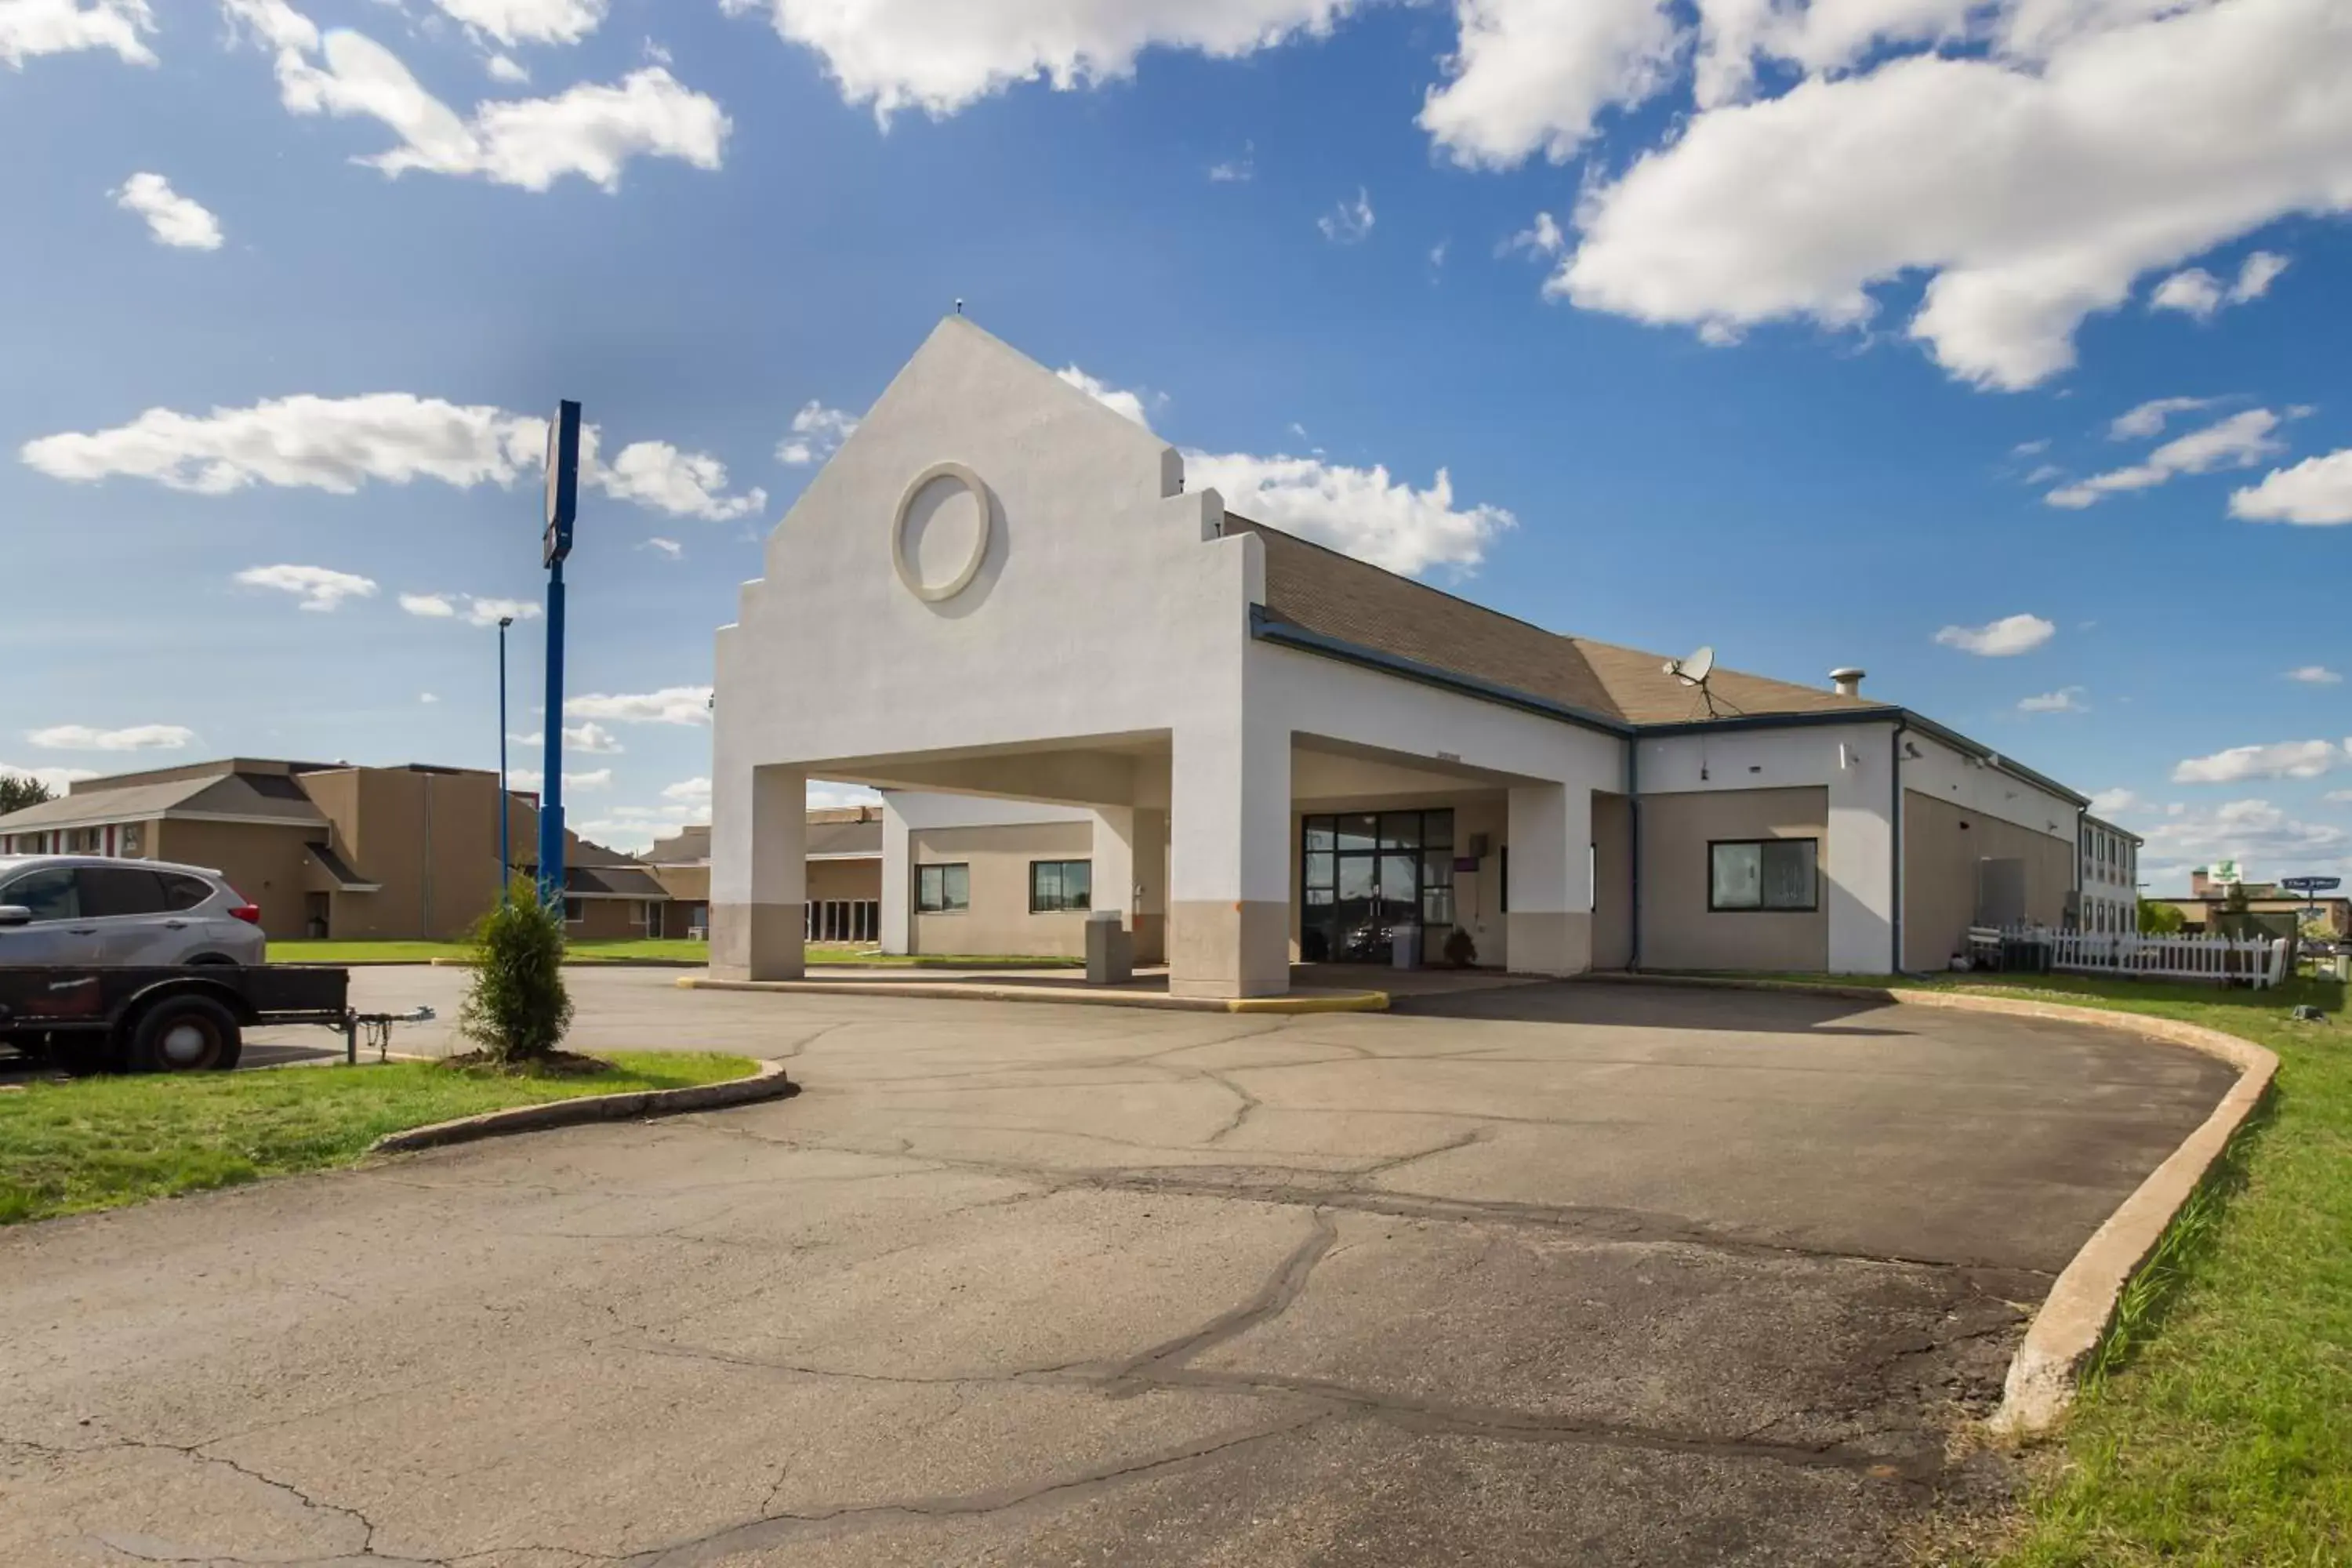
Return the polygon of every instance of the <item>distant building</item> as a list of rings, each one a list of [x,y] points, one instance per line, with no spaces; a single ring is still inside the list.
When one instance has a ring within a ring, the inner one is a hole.
[[[499,790],[495,773],[419,764],[385,767],[234,758],[80,781],[64,796],[0,817],[0,854],[73,853],[174,861],[216,869],[262,910],[262,925],[274,937],[353,940],[449,940],[461,937],[497,898],[502,880],[498,852]],[[568,930],[576,938],[626,938],[662,931],[667,894],[646,866],[629,856],[567,834],[565,902]],[[506,803],[509,847],[520,872],[536,868],[537,797],[511,791]]]
[[[2233,887],[2244,894],[2246,912],[2258,915],[2294,917],[2298,922],[2309,919],[2320,920],[2334,939],[2352,936],[2352,899],[2336,894],[2313,898],[2296,894],[2267,882],[2228,883],[2213,879],[2201,867],[2190,873],[2190,893],[2186,897],[2156,898],[2151,902],[2169,905],[2183,913],[2187,931],[2202,932],[2213,927],[2215,917],[2228,909]]]
[[[2137,855],[2145,841],[2107,821],[2084,814],[2079,827],[2079,902],[2077,928],[2083,931],[2100,933],[2137,931],[2138,927]]]
[[[808,889],[805,940],[813,942],[872,943],[879,941],[885,808],[879,805],[810,810],[807,815],[806,847]],[[710,826],[698,824],[657,840],[643,858],[667,896],[660,935],[702,939],[708,934],[710,861]]]

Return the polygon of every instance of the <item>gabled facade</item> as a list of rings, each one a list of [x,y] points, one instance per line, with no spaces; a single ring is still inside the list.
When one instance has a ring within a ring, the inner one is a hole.
[[[809,898],[803,783],[811,777],[1039,806],[1086,838],[1031,857],[1031,902],[1065,903],[1082,858],[1090,910],[1116,910],[1180,995],[1255,996],[1286,990],[1293,961],[1388,957],[1409,929],[1433,954],[1458,931],[1484,963],[1554,975],[1607,967],[1884,971],[1942,967],[1987,910],[2060,924],[2074,894],[2081,796],[1906,709],[1861,697],[1858,674],[1833,690],[1720,670],[1701,691],[1665,673],[1657,656],[1551,633],[1229,513],[1214,490],[1188,491],[1177,452],[959,317],[943,322],[782,521],[718,646],[710,916],[716,972],[772,978],[800,973]],[[936,948],[960,879],[916,825],[886,815],[879,912],[887,949]]]

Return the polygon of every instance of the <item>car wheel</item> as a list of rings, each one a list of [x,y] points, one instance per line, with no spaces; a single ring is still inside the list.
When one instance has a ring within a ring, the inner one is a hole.
[[[199,995],[169,996],[152,1005],[141,1016],[132,1032],[129,1061],[133,1071],[182,1072],[233,1068],[241,1055],[241,1031],[235,1016],[218,1003]]]

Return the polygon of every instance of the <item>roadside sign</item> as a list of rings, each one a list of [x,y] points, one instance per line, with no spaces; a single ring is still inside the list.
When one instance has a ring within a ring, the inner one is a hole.
[[[2333,891],[2342,887],[2342,878],[2335,876],[2305,876],[2282,879],[2279,885],[2291,891],[2306,894]]]
[[[551,567],[567,558],[572,549],[576,505],[581,430],[581,404],[563,399],[550,424],[546,460],[546,495],[543,565]]]
[[[2208,868],[2208,878],[2211,882],[2225,884],[2239,883],[2244,880],[2240,862],[2234,859],[2222,859],[2212,862]]]

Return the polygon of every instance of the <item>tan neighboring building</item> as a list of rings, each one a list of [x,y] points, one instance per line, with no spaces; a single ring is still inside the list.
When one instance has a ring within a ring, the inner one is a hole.
[[[2292,915],[2299,922],[2315,918],[2324,924],[2333,938],[2340,940],[2352,935],[2352,900],[2336,893],[2314,898],[2293,893],[2272,883],[2247,882],[2231,884],[2214,880],[2204,868],[2190,872],[2190,894],[2185,898],[2153,898],[2150,902],[2168,905],[2183,913],[2188,931],[2201,932],[2210,929],[2215,918],[2228,908],[2232,886],[2243,890],[2248,913],[2264,915]]]
[[[808,894],[805,940],[830,943],[874,943],[879,942],[882,871],[883,807],[872,805],[809,810],[806,843]],[[675,938],[704,939],[708,932],[710,865],[710,827],[698,824],[658,840],[642,858],[668,898],[660,934]]]
[[[173,861],[216,869],[262,911],[262,925],[272,937],[349,940],[452,940],[461,937],[499,894],[499,785],[495,773],[418,764],[376,768],[238,757],[79,782],[64,796],[0,818],[0,854],[71,853]],[[575,938],[624,938],[660,932],[667,895],[646,867],[632,857],[568,836],[566,924]],[[509,846],[521,871],[535,866],[537,797],[510,791],[506,805]]]

